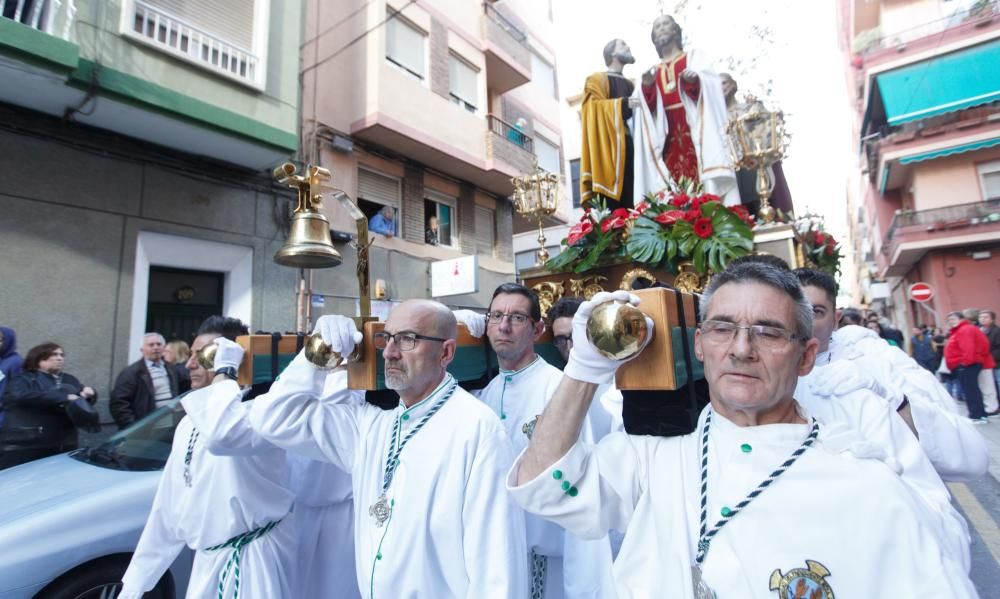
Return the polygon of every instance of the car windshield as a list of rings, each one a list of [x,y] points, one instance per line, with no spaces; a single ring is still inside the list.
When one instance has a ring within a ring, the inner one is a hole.
[[[78,450],[72,453],[72,457],[84,462],[108,468],[133,471],[150,471],[162,469],[169,455],[176,426],[184,416],[184,411],[178,398],[163,405],[145,417],[96,446]]]

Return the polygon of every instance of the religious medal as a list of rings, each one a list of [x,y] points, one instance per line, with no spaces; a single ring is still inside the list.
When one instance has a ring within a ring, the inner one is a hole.
[[[675,82],[671,81],[666,84],[665,91],[668,93],[672,93],[676,88]]]
[[[701,569],[699,566],[696,565],[691,567],[692,573],[692,586],[695,599],[716,599],[716,593],[707,585],[703,579]]]
[[[385,494],[381,494],[373,505],[369,508],[369,513],[375,520],[376,527],[381,528],[389,518],[391,510]]]

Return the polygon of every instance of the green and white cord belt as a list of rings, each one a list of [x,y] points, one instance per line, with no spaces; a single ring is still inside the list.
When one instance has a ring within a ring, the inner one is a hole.
[[[545,582],[547,566],[547,557],[542,555],[537,554],[534,550],[531,550],[530,555],[532,571],[531,574],[531,584],[530,595],[531,599],[543,599],[545,588]]]
[[[240,573],[240,559],[244,547],[255,540],[265,535],[280,523],[282,519],[268,523],[256,529],[236,536],[223,543],[205,549],[204,551],[215,551],[229,548],[233,550],[219,576],[218,599],[225,599],[224,594],[225,584],[230,572],[232,572],[234,583],[233,599],[238,599],[239,595]]]

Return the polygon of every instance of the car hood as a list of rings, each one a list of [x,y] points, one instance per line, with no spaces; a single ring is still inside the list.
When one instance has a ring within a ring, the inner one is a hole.
[[[117,491],[124,491],[123,487],[155,487],[161,475],[160,471],[144,472],[133,472],[110,469],[79,461],[65,454],[38,460],[0,471],[0,526],[23,519],[32,514],[80,503],[89,496],[113,494]]]

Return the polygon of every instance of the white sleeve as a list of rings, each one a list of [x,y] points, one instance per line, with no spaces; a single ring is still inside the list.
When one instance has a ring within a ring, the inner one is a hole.
[[[569,532],[564,532],[563,563],[564,597],[568,599],[601,599],[615,596],[612,572],[613,561],[610,542],[607,536],[596,539],[583,539]]]
[[[970,420],[953,412],[947,411],[922,396],[908,397],[912,417],[919,436],[919,442],[939,475],[946,481],[968,481],[981,477],[987,472],[989,461],[988,449],[983,437],[973,426]]]
[[[341,369],[328,373],[313,367],[300,352],[281,374],[267,393],[255,399],[249,413],[249,423],[256,433],[275,445],[309,458],[332,463],[343,471],[351,472],[362,436],[360,428],[361,413],[367,406],[357,401],[358,392],[347,389],[347,372]]]
[[[139,599],[154,587],[185,546],[185,542],[176,535],[169,514],[175,488],[175,481],[180,475],[181,459],[179,454],[172,451],[166,462],[147,521],[128,567],[122,579],[123,586],[118,599]]]
[[[632,438],[625,434],[612,433],[596,446],[578,442],[559,460],[531,481],[517,487],[517,476],[521,457],[515,462],[507,476],[507,489],[526,511],[552,521],[580,537],[593,539],[605,537],[610,530],[626,531],[642,491],[640,482],[644,467],[640,462],[640,456]]]
[[[249,405],[242,402],[242,392],[235,381],[227,380],[192,392],[183,397],[181,401],[187,415],[196,427],[210,452],[220,456],[249,455],[257,452],[263,448],[268,448],[272,446],[251,428],[248,418]]]
[[[512,461],[512,451],[502,430],[484,432],[490,437],[483,439],[478,447],[466,487],[462,510],[464,536],[462,544],[469,582],[467,598],[482,597],[485,589],[489,589],[488,597],[521,599],[530,585],[527,560],[526,529],[523,512],[503,489],[503,478]]]

